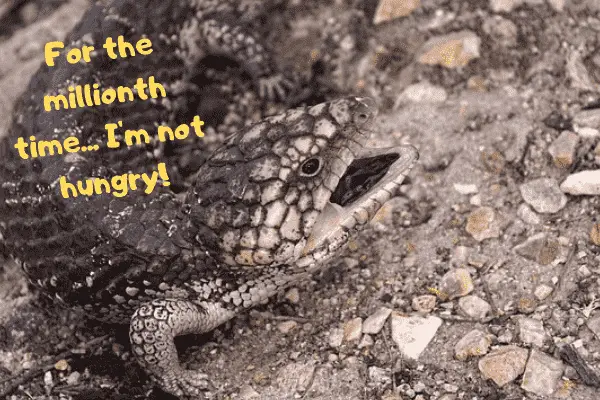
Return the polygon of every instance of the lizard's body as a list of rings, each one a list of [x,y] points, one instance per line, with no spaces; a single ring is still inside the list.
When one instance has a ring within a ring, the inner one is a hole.
[[[387,151],[395,155],[378,166],[379,179],[353,198],[350,206],[334,206],[328,201],[351,162],[364,152],[365,129],[376,114],[371,100],[347,98],[270,117],[229,138],[200,168],[183,202],[167,188],[157,188],[150,196],[134,190],[121,199],[108,194],[65,199],[59,194],[58,177],[65,175],[70,183],[90,177],[107,177],[128,172],[143,173],[164,158],[158,143],[107,150],[105,124],[123,119],[123,128],[154,130],[154,124],[173,124],[189,113],[188,94],[196,89],[191,81],[197,63],[208,54],[223,53],[237,60],[252,76],[263,95],[283,94],[285,81],[278,76],[263,46],[232,22],[250,9],[239,6],[240,2],[156,0],[139,1],[117,0],[106,6],[94,5],[65,42],[74,46],[94,45],[98,50],[106,38],[122,35],[132,44],[145,35],[152,41],[153,54],[113,60],[98,51],[90,63],[70,65],[57,59],[57,66],[40,68],[16,108],[13,125],[0,146],[0,234],[5,248],[21,262],[30,279],[46,292],[100,320],[129,324],[133,353],[162,388],[177,395],[198,396],[205,383],[202,373],[181,369],[173,340],[178,334],[207,332],[249,307],[259,304],[315,270],[345,243],[350,234],[368,222],[385,201],[392,196],[418,156],[412,147],[404,146]],[[164,85],[169,98],[158,102],[143,101],[107,106],[44,112],[42,96],[68,86],[97,82],[103,87],[119,86],[151,76]],[[35,135],[38,141],[77,136],[83,146],[101,145],[101,151],[22,160],[13,146],[17,138]],[[364,154],[375,157],[365,166],[376,166],[378,153]]]

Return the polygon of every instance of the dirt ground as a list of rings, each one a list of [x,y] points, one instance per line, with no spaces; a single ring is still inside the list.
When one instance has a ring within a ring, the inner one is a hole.
[[[183,337],[177,343],[187,364],[207,372],[216,388],[208,395],[219,399],[444,399],[598,399],[600,391],[600,172],[600,120],[600,2],[596,0],[365,0],[308,1],[287,0],[268,22],[285,27],[277,33],[265,29],[267,40],[284,63],[304,74],[318,75],[315,101],[349,93],[372,96],[380,106],[374,146],[411,143],[419,149],[420,159],[404,189],[323,273],[259,310],[241,316],[209,335]],[[53,305],[32,289],[11,259],[0,266],[0,391],[10,399],[166,399],[173,398],[154,387],[130,355],[126,328],[104,326]],[[43,43],[63,37],[87,8],[84,0],[4,0],[0,5],[0,135],[6,131],[11,106],[41,62]],[[392,4],[398,15],[391,15],[380,2]]]

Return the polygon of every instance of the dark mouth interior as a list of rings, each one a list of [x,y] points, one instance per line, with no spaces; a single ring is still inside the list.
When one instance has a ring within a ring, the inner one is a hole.
[[[337,187],[330,197],[330,202],[343,206],[350,204],[368,191],[383,178],[391,166],[400,156],[398,153],[389,153],[372,157],[357,159],[352,162],[340,180]]]

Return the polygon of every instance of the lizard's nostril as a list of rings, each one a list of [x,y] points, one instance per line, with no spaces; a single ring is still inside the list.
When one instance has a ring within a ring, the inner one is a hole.
[[[364,124],[368,122],[374,118],[377,114],[377,106],[374,100],[370,98],[366,97],[357,97],[356,99],[359,103],[359,104],[354,115],[354,122],[358,124]]]

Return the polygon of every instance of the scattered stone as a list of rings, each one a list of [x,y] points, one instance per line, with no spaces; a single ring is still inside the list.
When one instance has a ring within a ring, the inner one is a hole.
[[[427,313],[431,312],[435,308],[436,302],[436,297],[433,295],[422,295],[413,298],[412,303],[412,307],[415,311],[423,313]]]
[[[310,363],[295,362],[297,363],[292,363],[285,366],[279,371],[276,380],[277,384],[280,388],[284,388],[289,393],[295,393],[293,392],[304,393],[308,389],[312,383],[316,368],[314,364],[309,362]]]
[[[360,340],[362,333],[362,318],[354,318],[344,324],[344,341],[348,342]]]
[[[544,300],[552,293],[553,289],[552,287],[544,284],[540,284],[542,285],[539,285],[535,288],[534,293],[535,297],[540,301]]]
[[[585,170],[569,175],[561,185],[560,188],[563,192],[573,195],[600,195],[600,169],[598,170]]]
[[[280,332],[284,334],[287,334],[297,327],[297,322],[293,321],[285,321],[278,324],[277,327]]]
[[[470,274],[467,269],[457,268],[446,273],[443,277],[437,295],[443,300],[451,300],[455,298],[465,296],[473,291],[474,287]]]
[[[251,385],[244,385],[240,390],[240,391],[238,395],[240,400],[249,400],[260,399],[260,394],[253,389]]]
[[[600,129],[600,109],[595,108],[593,109],[588,109],[582,110],[576,113],[573,118],[573,122],[576,127],[584,127],[596,129]]]
[[[487,85],[485,78],[479,75],[475,75],[475,76],[470,77],[467,82],[467,87],[468,89],[480,92],[486,92],[488,88]]]
[[[414,10],[420,6],[420,0],[380,0],[379,4],[375,13],[373,21],[374,24],[390,21],[394,19],[410,15]]]
[[[519,337],[522,343],[526,344],[530,344],[539,347],[543,347],[547,338],[546,332],[545,332],[542,321],[531,318],[525,317],[519,317],[517,324],[519,333]]]
[[[73,372],[69,374],[66,381],[67,385],[73,386],[79,384],[81,374],[79,372],[75,371],[73,371]]]
[[[597,245],[595,246],[600,246],[600,224],[596,223],[597,224],[593,224],[590,234],[590,238],[593,244]]]
[[[299,290],[296,288],[292,288],[287,291],[285,298],[286,299],[291,303],[294,304],[298,304],[300,300]]]
[[[581,138],[586,139],[594,139],[600,136],[600,130],[594,128],[584,127],[578,127],[577,125],[574,129]]]
[[[474,194],[478,193],[478,189],[477,185],[473,184],[469,184],[455,183],[453,186],[455,190],[456,191],[461,194],[464,195]]]
[[[474,240],[481,241],[491,238],[495,238],[499,236],[501,232],[501,226],[500,219],[497,218],[495,210],[490,207],[482,207],[475,210],[468,216],[467,220],[466,231],[473,236]]]
[[[391,371],[376,366],[368,367],[368,373],[369,381],[374,383],[381,387],[385,387],[392,384],[392,378]]]
[[[556,11],[560,12],[564,10],[566,0],[547,0],[551,7]]]
[[[447,99],[448,95],[443,87],[435,86],[427,81],[409,85],[399,96],[394,107],[398,108],[400,104],[404,103],[405,101],[419,103],[430,103],[443,102]]]
[[[329,339],[329,343],[330,347],[334,348],[338,348],[342,345],[344,337],[344,330],[340,328],[335,328],[330,332]]]
[[[525,390],[541,396],[550,396],[554,393],[563,374],[565,369],[564,365],[561,361],[549,356],[535,348],[531,350],[531,354],[527,363],[521,386]]]
[[[524,242],[514,247],[514,251],[521,256],[544,265],[550,264],[559,258],[564,252],[564,251],[559,240],[554,238],[550,238],[547,234],[542,232],[530,237]]]
[[[391,326],[392,338],[404,356],[411,359],[416,360],[425,349],[436,333],[442,322],[440,318],[433,316],[424,317],[416,316],[406,316],[393,312],[391,316]]]
[[[477,195],[473,195],[469,200],[469,204],[474,205],[472,206],[480,207],[482,204],[481,195],[479,194],[475,194]]]
[[[43,380],[45,386],[50,388],[54,386],[54,385],[52,373],[50,370],[45,372]]]
[[[463,361],[469,358],[469,357],[480,356],[487,354],[492,341],[490,336],[479,330],[476,329],[471,331],[459,340],[455,347],[455,357],[459,360]]]
[[[537,306],[537,302],[535,298],[533,296],[527,295],[522,297],[518,300],[517,308],[520,313],[526,314],[530,314],[534,312]]]
[[[600,313],[597,313],[597,315],[587,320],[587,325],[589,329],[593,332],[600,341]]]
[[[365,320],[362,327],[362,332],[366,334],[378,334],[381,330],[392,311],[391,309],[385,307],[381,307],[374,313]]]
[[[548,151],[551,156],[552,156],[554,163],[557,167],[564,168],[570,167],[574,161],[575,154],[580,138],[577,134],[567,131],[563,131],[555,141],[549,146]]]
[[[525,183],[520,186],[520,191],[523,199],[539,213],[555,213],[564,208],[567,202],[567,198],[561,191],[556,180],[549,178],[540,178],[535,180]]]
[[[533,211],[527,204],[523,203],[519,207],[517,211],[517,216],[524,222],[530,225],[538,225],[541,223],[541,219],[538,214]]]
[[[567,75],[570,80],[572,88],[576,89],[593,92],[597,90],[597,85],[591,77],[584,63],[582,54],[577,50],[573,50],[567,55],[566,69]],[[576,128],[576,132],[580,133]]]
[[[512,11],[512,10],[523,2],[523,0],[490,0],[490,8],[495,12],[508,12]]]
[[[418,61],[423,64],[432,65],[441,65],[447,68],[465,67],[471,60],[479,57],[481,40],[474,32],[466,30],[441,36],[434,37],[428,40],[423,46],[418,57]]]
[[[374,340],[373,339],[370,335],[366,334],[364,335],[363,335],[357,347],[359,348],[357,349],[361,349],[372,346],[374,344]]]
[[[452,264],[456,266],[461,266],[465,264],[473,250],[474,249],[464,246],[457,246],[454,251],[453,253],[452,260]]]
[[[491,36],[502,46],[507,48],[514,47],[517,43],[518,28],[513,22],[498,15],[496,15],[485,20],[482,27],[485,33]]]
[[[459,299],[458,304],[461,312],[467,316],[476,320],[483,320],[486,316],[491,310],[491,307],[488,302],[478,297],[479,296],[469,295],[471,296],[466,296]]]
[[[483,357],[478,363],[479,369],[485,378],[492,380],[500,387],[513,381],[524,372],[528,356],[528,350],[515,346],[503,346],[494,350],[489,354]]]
[[[59,371],[66,371],[69,367],[67,360],[63,359],[61,359],[55,363],[55,369]]]

